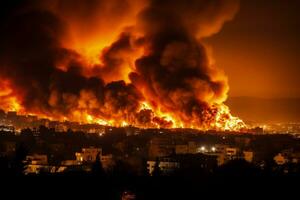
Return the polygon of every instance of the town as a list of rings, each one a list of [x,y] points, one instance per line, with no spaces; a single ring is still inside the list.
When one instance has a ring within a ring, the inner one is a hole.
[[[94,124],[84,124],[69,122],[54,122],[50,120],[40,119],[34,116],[22,116],[12,112],[2,114],[0,130],[0,176],[9,178],[16,177],[28,178],[41,177],[69,177],[62,180],[71,180],[75,177],[89,177],[97,182],[101,180],[106,195],[110,196],[109,199],[117,199],[121,196],[133,197],[143,195],[147,197],[139,199],[151,199],[153,192],[151,188],[155,188],[155,194],[167,194],[169,199],[171,194],[175,196],[180,192],[186,191],[191,195],[199,192],[198,186],[208,189],[219,187],[242,186],[249,182],[249,178],[254,178],[256,187],[260,177],[267,181],[271,177],[298,177],[300,173],[300,146],[298,134],[272,133],[266,132],[261,128],[250,129],[246,132],[214,131],[203,131],[192,129],[141,129],[129,126],[123,127],[113,127]],[[227,186],[222,181],[225,177],[226,183],[233,182]],[[88,184],[87,188],[96,187],[96,185]],[[71,183],[62,181],[62,185]],[[234,177],[242,178],[235,181]],[[178,192],[173,191],[178,186]],[[112,198],[115,194],[118,197]],[[54,184],[59,184],[56,180]]]
[[[24,165],[21,173],[27,175],[46,173],[54,174],[72,172],[91,172],[95,162],[99,159],[105,171],[110,172],[119,167],[118,165],[126,166],[127,170],[136,175],[153,175],[158,168],[162,175],[170,175],[185,170],[189,171],[195,168],[200,172],[211,173],[231,162],[241,160],[246,162],[261,170],[270,169],[277,173],[293,173],[300,162],[300,146],[298,137],[287,134],[271,134],[224,132],[209,131],[205,132],[191,129],[140,129],[132,127],[111,127],[99,126],[98,129],[92,128],[93,131],[75,130],[69,129],[65,131],[41,125],[37,128],[24,128],[18,133],[6,126],[2,126],[0,138],[1,165],[2,169],[0,173],[5,169],[9,170],[9,161],[22,154],[20,162]],[[83,128],[90,125],[82,125]],[[7,167],[3,164],[7,161]]]

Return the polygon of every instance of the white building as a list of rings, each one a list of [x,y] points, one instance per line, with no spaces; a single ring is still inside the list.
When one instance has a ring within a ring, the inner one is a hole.
[[[167,158],[163,158],[158,161],[159,163],[159,167],[163,174],[167,174],[179,168],[180,167],[180,163]],[[147,161],[147,169],[149,174],[152,175],[156,162],[157,161]]]

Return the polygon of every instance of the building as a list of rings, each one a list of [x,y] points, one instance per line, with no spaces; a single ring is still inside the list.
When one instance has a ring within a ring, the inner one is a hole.
[[[275,156],[274,157],[274,161],[279,165],[283,165],[287,163],[293,163],[295,164],[300,163],[300,152],[295,151],[292,149],[287,149],[289,150],[285,150],[279,153]]]
[[[243,156],[244,160],[245,160],[250,163],[253,161],[254,153],[251,151],[243,151]]]
[[[156,162],[159,162],[159,164],[158,164],[160,169],[163,174],[168,174],[172,172],[180,167],[180,163],[170,158],[166,158],[168,157],[164,158],[161,158],[157,161],[153,161],[154,160],[147,161],[147,169],[149,174],[152,175],[153,172],[156,164]]]
[[[82,151],[81,152],[77,152],[75,153],[76,159],[77,161],[82,162],[86,162],[91,163],[96,161],[97,157],[98,156],[102,157],[102,149],[100,148],[90,147],[88,148],[82,148]]]
[[[205,146],[203,145],[198,148],[198,152],[204,154],[204,155],[215,156],[217,161],[217,165],[220,166],[224,164],[227,160],[227,158],[226,151],[227,147],[226,145],[222,145],[216,144],[217,145]]]
[[[251,141],[252,140],[248,137],[235,137],[234,139],[235,143],[241,145],[245,147],[249,146],[249,145]]]
[[[0,142],[0,153],[7,155],[12,155],[16,150],[16,142],[10,141],[2,141],[4,142]]]
[[[158,157],[165,157],[170,155],[174,153],[175,153],[175,144],[168,138],[160,137],[156,137],[151,140],[149,144],[149,157],[152,159],[154,159]]]
[[[77,160],[65,160],[61,162],[61,165],[64,166],[71,166],[82,165],[80,164],[82,163]]]
[[[175,152],[177,155],[184,154],[196,154],[205,150],[206,150],[206,147],[195,143],[191,141],[186,144],[182,144],[178,145],[175,146]],[[211,150],[211,148],[207,149],[210,150]]]
[[[288,158],[283,154],[282,153],[278,153],[275,157],[274,155],[274,158],[273,158],[277,165],[283,165],[287,163],[288,162]]]
[[[175,148],[175,152],[177,155],[180,154],[188,154],[189,150],[188,149],[188,145],[176,145]]]
[[[69,164],[73,166],[78,165],[85,164],[83,163],[91,164],[95,162],[97,158],[98,155],[104,169],[109,169],[113,167],[114,163],[113,155],[111,154],[103,155],[102,150],[101,148],[90,147],[88,148],[82,148],[82,151],[80,152],[75,152],[76,160],[69,160],[65,161],[65,164]]]
[[[56,170],[55,167],[48,166],[48,159],[47,155],[35,154],[27,156],[26,157],[26,161],[25,159],[26,167],[24,171],[24,174],[38,174],[42,171],[45,171],[55,173]]]
[[[193,154],[197,153],[197,148],[198,150],[199,145],[198,145],[194,142],[190,142],[192,141],[188,142],[188,152],[189,154]]]
[[[216,156],[217,158],[217,162],[219,167],[220,166],[231,160],[238,159],[244,159],[248,162],[252,162],[254,157],[254,153],[251,151],[242,151],[238,148],[234,147],[228,147],[227,145],[223,145],[217,144],[218,145],[208,146],[202,146],[198,148],[198,152],[207,155]]]
[[[38,154],[34,154],[32,155],[26,156],[26,162],[31,164],[46,165],[48,164],[48,159],[47,155]]]
[[[15,131],[15,130],[14,126],[5,125],[1,125],[0,127],[0,131],[7,132],[9,132],[14,133]]]
[[[114,163],[113,156],[112,154],[107,154],[109,155],[101,155],[100,157],[102,165],[104,169],[111,169],[113,167]]]
[[[300,163],[300,152],[293,152],[291,155],[290,160],[292,163]]]
[[[228,147],[227,149],[226,147],[226,156],[230,159],[235,159],[237,156],[238,151],[237,148]]]

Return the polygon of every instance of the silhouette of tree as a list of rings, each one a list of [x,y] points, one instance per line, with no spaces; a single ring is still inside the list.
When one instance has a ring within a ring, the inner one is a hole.
[[[10,171],[9,168],[9,161],[7,157],[8,156],[0,156],[0,175],[8,175]]]
[[[49,129],[45,126],[41,125],[40,127],[39,125],[39,131],[38,129],[40,137],[42,137],[42,138],[47,140],[49,139],[54,135],[53,132],[49,131],[51,130]]]
[[[134,176],[135,174],[133,170],[133,165],[132,167],[129,163],[122,160],[117,160],[114,167],[113,166],[112,174],[113,176],[118,177],[125,177]]]
[[[24,170],[25,170],[26,164],[25,160],[27,155],[28,155],[28,150],[23,143],[22,143],[17,146],[14,158],[12,163],[12,167],[13,173],[18,176],[23,174]]]
[[[149,172],[147,166],[148,168],[147,161],[144,157],[142,160],[142,165],[141,176],[149,176]]]
[[[259,169],[257,168],[252,164],[242,159],[235,159],[237,160],[232,160],[227,163],[223,165],[217,169],[217,172],[222,175],[225,175],[233,177],[234,176],[242,177],[247,176],[252,176],[259,175]]]
[[[160,163],[158,159],[156,159],[156,160],[152,174],[152,176],[157,177],[161,176],[162,174],[162,172],[159,166]]]
[[[92,173],[93,175],[102,176],[105,174],[103,167],[101,162],[100,153],[98,153],[97,156],[96,160],[92,167]]]
[[[33,133],[31,129],[27,128],[26,129],[22,129],[20,135],[26,137],[27,136],[28,137],[32,137],[33,135]]]

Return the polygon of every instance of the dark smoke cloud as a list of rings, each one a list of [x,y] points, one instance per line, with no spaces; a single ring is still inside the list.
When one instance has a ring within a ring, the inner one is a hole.
[[[197,39],[200,37],[214,33],[227,20],[233,16],[236,11],[236,5],[237,1],[219,1],[195,0],[191,1],[169,0],[163,1],[153,0],[147,8],[140,13],[140,26],[145,32],[145,39],[148,44],[148,55],[141,58],[136,61],[136,72],[131,74],[131,81],[137,85],[144,85],[148,93],[152,98],[152,102],[158,102],[165,111],[175,113],[184,121],[196,120],[197,123],[202,123],[206,121],[203,113],[207,111],[213,103],[217,103],[227,92],[227,79],[215,80],[211,73],[207,55],[205,49]],[[235,6],[229,10],[231,4]],[[205,27],[210,24],[209,28]]]
[[[50,1],[24,0],[16,3],[8,0],[6,6],[1,7],[0,48],[0,78],[8,78],[17,92],[25,109],[30,112],[39,112],[55,116],[68,115],[75,108],[82,112],[86,110],[96,116],[101,116],[107,119],[115,117],[138,123],[149,123],[153,119],[155,123],[170,126],[169,122],[154,116],[153,112],[149,110],[139,111],[139,103],[146,98],[155,107],[159,106],[162,111],[174,113],[183,121],[196,121],[201,123],[206,120],[203,115],[213,104],[224,100],[224,95],[227,91],[227,79],[214,77],[205,48],[200,44],[200,39],[217,32],[227,20],[232,19],[238,8],[238,0],[170,0],[126,1],[116,0],[110,1],[98,0],[60,0]],[[69,33],[70,24],[86,28],[90,30],[101,21],[106,29],[113,29],[130,15],[136,12],[137,7],[139,11],[136,22],[129,24],[131,28],[127,28],[114,43],[105,48],[100,57],[102,64],[94,66],[88,69],[82,61],[80,54],[64,45],[62,41]],[[131,84],[126,84],[123,80],[123,69],[139,48],[144,48],[145,54],[136,60],[130,76]],[[65,65],[61,69],[60,64]]]
[[[21,98],[23,105],[27,111],[59,115],[70,113],[75,108],[88,109],[95,114],[101,113],[102,108],[108,108],[112,111],[105,111],[101,114],[107,115],[121,111],[127,110],[128,113],[137,107],[137,102],[140,98],[138,92],[133,85],[126,85],[123,81],[115,82],[105,85],[103,81],[97,77],[86,77],[81,74],[84,67],[78,60],[79,55],[74,51],[63,48],[60,42],[60,37],[64,34],[65,28],[62,20],[51,12],[32,9],[25,10],[22,6],[22,12],[14,14],[8,13],[5,25],[1,26],[0,51],[0,64],[1,78],[8,78]],[[67,71],[63,71],[57,68],[57,63],[68,61]],[[84,98],[84,94],[90,98],[86,104],[90,104],[93,100],[94,107],[90,105],[79,105]],[[111,59],[107,58],[105,63],[113,66]],[[109,52],[106,57],[109,57]]]

